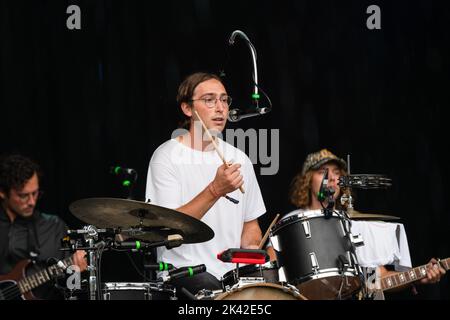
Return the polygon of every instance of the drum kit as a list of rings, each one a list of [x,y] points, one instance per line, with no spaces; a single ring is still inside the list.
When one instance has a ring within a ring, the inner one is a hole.
[[[398,217],[363,213],[354,210],[351,197],[342,197],[341,202],[348,202],[343,211],[334,210],[329,214],[324,214],[324,210],[295,211],[285,216],[278,223],[273,222],[267,231],[265,238],[269,235],[272,246],[276,254],[277,261],[269,261],[267,254],[264,261],[257,264],[237,265],[235,269],[222,276],[222,290],[201,290],[191,297],[200,300],[285,300],[347,299],[364,289],[365,281],[355,253],[355,248],[364,244],[361,236],[351,234],[351,220],[365,219],[390,220],[398,219]],[[69,207],[72,214],[87,225],[78,230],[69,230],[64,242],[66,246],[65,250],[87,250],[89,280],[87,282],[88,298],[92,300],[134,299],[153,300],[177,300],[176,288],[170,284],[170,280],[190,273],[206,271],[204,265],[191,268],[171,269],[161,262],[159,271],[168,271],[169,276],[161,277],[156,281],[138,282],[100,282],[101,256],[105,249],[120,250],[148,250],[163,246],[169,249],[185,244],[199,243],[211,240],[214,236],[213,230],[204,223],[199,220],[174,210],[135,200],[108,198],[90,198],[74,202]],[[362,187],[375,188],[381,184],[388,185],[391,181],[381,176],[356,175],[339,180],[341,187]],[[130,238],[134,241],[124,241]]]
[[[162,246],[169,248],[177,247],[183,244],[197,243],[207,241],[214,237],[214,231],[200,220],[170,209],[139,201],[125,199],[105,198],[92,198],[76,201],[69,206],[71,213],[80,220],[88,224],[81,229],[68,231],[68,235],[64,240],[65,250],[87,250],[89,279],[88,284],[88,295],[90,300],[129,299],[157,300],[166,299],[176,299],[175,290],[169,283],[170,277],[166,280],[137,283],[100,283],[100,267],[101,255],[105,249],[124,251],[139,250],[148,250]],[[172,274],[172,278],[184,274],[184,269],[179,272]],[[72,291],[68,296],[75,297]],[[135,241],[123,241],[130,238]],[[161,270],[165,269],[161,263]]]

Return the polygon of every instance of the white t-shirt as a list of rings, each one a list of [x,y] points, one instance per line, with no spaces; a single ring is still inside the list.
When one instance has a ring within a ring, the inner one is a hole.
[[[356,252],[359,264],[363,267],[370,267],[374,268],[379,266],[390,265],[394,265],[396,270],[401,271],[405,268],[411,268],[411,261],[408,243],[404,226],[400,223],[396,223],[377,221],[352,221],[351,231],[353,235],[361,234],[365,246],[356,247]]]
[[[170,263],[177,267],[205,264],[208,272],[212,274],[219,279],[227,272],[236,267],[234,264],[223,262],[217,259],[217,254],[229,248],[240,248],[243,223],[256,219],[267,211],[266,210],[252,164],[246,154],[222,140],[218,138],[218,147],[222,151],[226,161],[241,164],[241,174],[243,174],[245,194],[237,190],[227,195],[239,201],[238,205],[233,203],[223,197],[219,199],[202,218],[201,221],[207,224],[214,232],[214,238],[206,242],[193,244],[187,244],[168,250],[163,247],[158,248],[158,260]],[[154,153],[150,161],[147,178],[146,197],[153,204],[173,209],[179,208],[189,202],[205,189],[215,177],[218,167],[222,165],[222,161],[214,150],[204,152],[192,149],[172,138],[160,146]]]

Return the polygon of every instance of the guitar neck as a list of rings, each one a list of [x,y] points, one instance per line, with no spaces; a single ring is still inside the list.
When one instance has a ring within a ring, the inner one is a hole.
[[[394,275],[382,277],[380,280],[381,284],[381,290],[387,290],[399,287],[416,281],[425,278],[427,275],[427,265],[421,265],[423,266],[416,267],[404,272],[394,274]],[[445,258],[447,259],[440,260],[439,263],[445,270],[449,270],[450,266],[450,258]]]
[[[69,266],[73,264],[72,257],[69,257],[47,268],[33,274],[20,280],[17,284],[22,294],[26,293],[53,279],[63,274],[65,269]]]

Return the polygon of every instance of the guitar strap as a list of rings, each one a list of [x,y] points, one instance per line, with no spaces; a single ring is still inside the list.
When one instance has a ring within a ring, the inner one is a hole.
[[[34,215],[33,213],[31,220],[28,224],[28,248],[29,256],[31,260],[36,261],[40,253],[40,245],[38,236],[37,232],[36,223],[37,213],[35,213]]]

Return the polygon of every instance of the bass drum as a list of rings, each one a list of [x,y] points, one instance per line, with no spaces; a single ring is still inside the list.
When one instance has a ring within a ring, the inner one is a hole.
[[[277,260],[280,267],[280,281],[286,281],[299,289],[301,294],[305,295],[308,299],[341,299],[346,298],[357,292],[361,287],[360,273],[353,245],[350,238],[350,222],[340,214],[334,213],[329,218],[325,218],[320,209],[310,211],[295,211],[278,222],[271,230],[271,241],[277,256]]]
[[[237,286],[226,292],[220,294],[213,300],[306,300],[306,298],[299,293],[296,289],[272,283],[255,283],[241,286]]]

